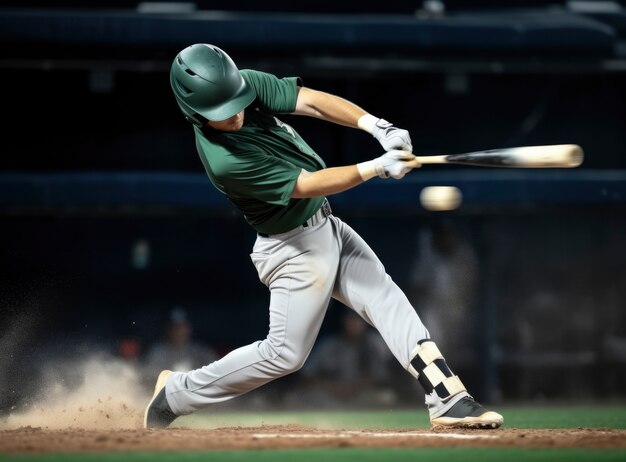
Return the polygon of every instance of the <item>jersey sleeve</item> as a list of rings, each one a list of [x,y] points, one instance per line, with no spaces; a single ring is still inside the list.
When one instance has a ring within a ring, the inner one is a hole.
[[[242,70],[241,73],[246,82],[255,88],[257,95],[257,102],[261,111],[273,114],[285,114],[292,113],[296,110],[297,92],[297,85],[303,86],[300,77],[291,77],[279,78],[272,74],[251,70]]]
[[[290,200],[294,188],[302,169],[284,160],[265,154],[260,154],[253,152],[245,152],[242,160],[230,163],[227,171],[222,172],[216,171],[216,175],[229,196],[238,197],[253,197],[257,200],[276,205],[286,206]]]

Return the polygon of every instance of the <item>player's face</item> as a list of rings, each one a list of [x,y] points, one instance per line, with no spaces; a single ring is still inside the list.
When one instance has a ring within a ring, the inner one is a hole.
[[[240,130],[243,124],[244,120],[244,111],[241,112],[225,120],[221,121],[208,121],[207,124],[211,127],[217,130],[222,131],[231,132],[235,132]]]

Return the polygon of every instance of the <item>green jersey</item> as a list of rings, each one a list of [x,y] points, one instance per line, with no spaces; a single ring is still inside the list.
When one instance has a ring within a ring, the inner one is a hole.
[[[325,168],[325,163],[299,135],[293,128],[278,119],[274,115],[294,112],[296,107],[298,77],[280,79],[273,75],[253,70],[242,70],[241,74],[247,83],[255,88],[258,97],[245,111],[244,125],[238,132],[220,132],[209,127],[195,128],[196,145],[202,162],[213,185],[229,199],[244,215],[249,223],[259,232],[266,234],[282,233],[301,225],[314,214],[324,201],[323,197],[307,199],[292,199],[291,195],[302,169],[313,171]]]

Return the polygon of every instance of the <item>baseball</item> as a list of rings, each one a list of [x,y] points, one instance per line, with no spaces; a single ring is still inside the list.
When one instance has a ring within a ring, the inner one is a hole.
[[[448,211],[456,209],[459,207],[462,201],[462,194],[459,188],[452,186],[433,186],[423,188],[420,194],[420,202],[425,209],[433,211]]]

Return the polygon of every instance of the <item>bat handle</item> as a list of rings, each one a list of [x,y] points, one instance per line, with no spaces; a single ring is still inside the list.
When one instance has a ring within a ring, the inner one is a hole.
[[[448,163],[446,159],[447,155],[435,155],[431,156],[416,156],[416,158],[407,162],[408,166],[413,168],[417,168],[424,164],[444,164]]]

